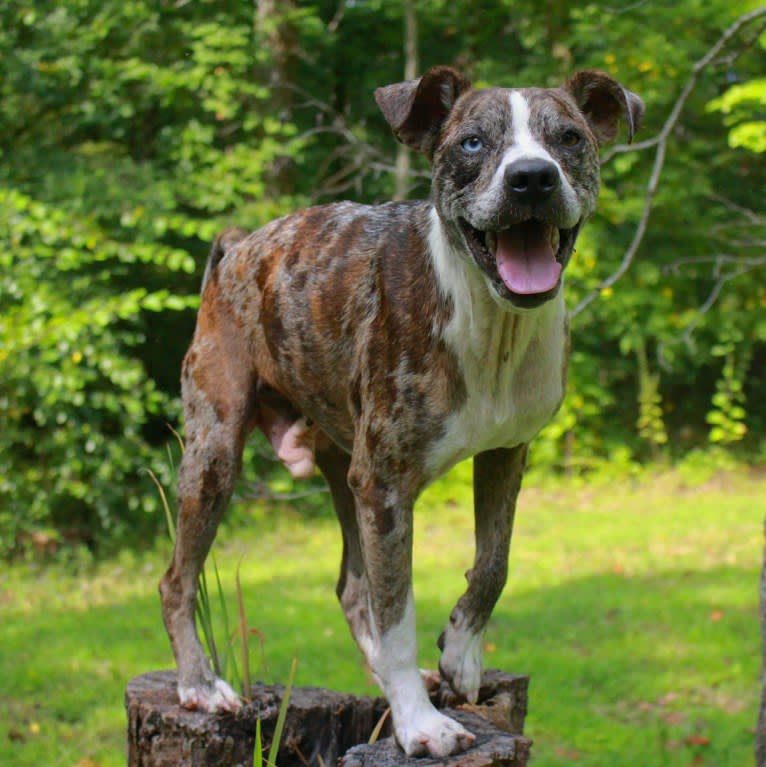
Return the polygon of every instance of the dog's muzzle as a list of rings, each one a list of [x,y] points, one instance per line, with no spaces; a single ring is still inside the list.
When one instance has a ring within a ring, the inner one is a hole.
[[[560,288],[562,272],[572,254],[579,224],[571,228],[562,228],[538,218],[529,218],[520,222],[501,229],[484,231],[474,227],[465,220],[461,220],[461,229],[473,258],[488,278],[499,297],[507,300],[518,308],[533,308],[553,298]]]
[[[573,216],[561,213],[561,178],[558,167],[548,160],[537,158],[516,160],[505,168],[503,181],[504,191],[503,205],[509,212],[498,220],[508,222],[495,228],[478,228],[464,218],[460,222],[462,231],[474,260],[488,277],[499,297],[520,308],[532,308],[554,297],[559,290],[562,272],[572,252],[579,224],[569,228],[559,226],[562,220],[571,221]]]

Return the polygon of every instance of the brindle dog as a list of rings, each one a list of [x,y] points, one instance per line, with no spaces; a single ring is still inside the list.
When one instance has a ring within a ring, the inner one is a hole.
[[[418,79],[377,89],[376,100],[399,140],[431,158],[433,175],[431,200],[367,206],[346,202],[297,211],[252,233],[231,229],[217,239],[207,266],[195,334],[181,372],[188,442],[180,471],[177,537],[172,563],[161,583],[163,614],[177,662],[179,697],[184,706],[212,711],[239,707],[237,695],[212,673],[195,631],[194,608],[198,576],[239,473],[244,442],[253,428],[261,428],[295,476],[307,476],[317,464],[329,485],[343,534],[343,555],[337,592],[353,634],[390,703],[396,737],[407,754],[446,755],[468,747],[474,736],[431,705],[416,664],[415,614],[412,591],[412,508],[420,490],[460,460],[474,457],[476,552],[466,591],[458,601],[439,640],[441,676],[470,701],[476,700],[480,683],[483,630],[506,581],[512,525],[528,442],[554,416],[564,394],[569,339],[561,279],[583,222],[593,213],[599,189],[599,146],[614,138],[621,118],[631,139],[643,112],[642,101],[603,72],[578,71],[561,88],[473,89],[461,73],[437,66]]]

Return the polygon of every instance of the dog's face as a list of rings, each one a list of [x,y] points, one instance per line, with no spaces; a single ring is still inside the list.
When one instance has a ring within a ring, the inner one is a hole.
[[[484,274],[495,296],[520,308],[536,307],[554,296],[559,290],[562,272],[570,258],[581,222],[593,211],[598,192],[599,171],[598,146],[582,114],[563,92],[544,90],[516,90],[496,89],[470,92],[452,109],[434,153],[434,201],[443,220],[457,223],[466,251]]]
[[[510,308],[530,309],[545,303],[559,292],[562,274],[571,256],[581,224],[594,210],[599,188],[599,145],[614,138],[620,116],[626,120],[630,139],[644,109],[640,99],[603,73],[586,71],[575,74],[561,89],[474,89],[454,70],[438,66],[418,80],[378,89],[375,98],[400,139],[433,159],[433,202],[459,252],[470,258],[486,279],[493,298]]]

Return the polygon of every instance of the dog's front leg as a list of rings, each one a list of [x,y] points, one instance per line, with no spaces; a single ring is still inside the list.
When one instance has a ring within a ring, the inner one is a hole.
[[[390,705],[396,738],[408,755],[425,754],[443,756],[463,750],[473,741],[474,736],[453,720],[438,712],[428,698],[417,664],[415,614],[411,579],[412,567],[412,515],[413,499],[387,476],[386,480],[355,457],[348,478],[356,499],[360,539],[368,585],[369,634],[356,637]]]
[[[478,454],[474,459],[474,492],[476,549],[474,565],[468,574],[468,588],[452,611],[449,621],[439,640],[441,650],[440,671],[456,692],[465,695],[470,702],[476,702],[481,681],[484,628],[507,579],[509,550],[517,495],[520,488],[527,450],[526,444],[510,449],[498,449]]]

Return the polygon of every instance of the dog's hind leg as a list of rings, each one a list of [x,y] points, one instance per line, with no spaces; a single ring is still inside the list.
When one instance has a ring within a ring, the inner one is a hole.
[[[448,623],[438,642],[441,650],[440,671],[456,692],[464,695],[471,702],[477,702],[481,678],[484,629],[506,582],[508,570],[508,557],[517,495],[520,488],[527,450],[526,444],[510,449],[498,449],[478,454],[474,459],[474,492],[476,549],[474,565],[467,575],[469,586],[451,613]]]
[[[342,560],[336,592],[352,634],[360,647],[370,646],[371,642],[369,603],[369,592],[359,534],[355,500],[347,480],[351,457],[335,445],[331,444],[316,453],[316,461],[329,486],[342,534],[343,544]]]
[[[246,361],[246,352],[232,321],[228,321],[225,314],[214,308],[214,289],[207,291],[200,313],[194,340],[185,358],[182,379],[186,429],[186,444],[179,475],[176,538],[172,562],[160,584],[163,614],[178,668],[178,691],[182,706],[210,711],[238,709],[240,703],[238,697],[228,685],[214,675],[205,656],[195,628],[195,603],[199,576],[240,469],[244,441],[253,422],[255,379]]]

